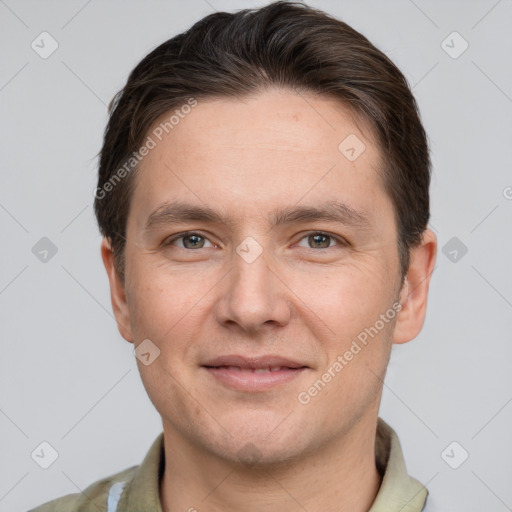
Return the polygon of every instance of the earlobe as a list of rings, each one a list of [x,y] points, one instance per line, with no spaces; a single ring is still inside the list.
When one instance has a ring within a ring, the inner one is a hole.
[[[431,277],[435,264],[437,248],[437,240],[435,235],[431,230],[426,230],[423,234],[421,242],[418,246],[414,247],[410,250],[410,265],[400,293],[401,310],[397,316],[397,320],[394,333],[393,342],[398,344],[405,343],[413,339],[418,335],[422,328],[425,320],[429,287]]]
[[[101,246],[101,256],[109,279],[111,300],[113,310],[119,331],[123,338],[130,342],[134,342],[131,330],[130,317],[129,311],[126,299],[125,289],[125,285],[121,279],[115,267],[113,254],[110,243],[107,239],[103,239]]]

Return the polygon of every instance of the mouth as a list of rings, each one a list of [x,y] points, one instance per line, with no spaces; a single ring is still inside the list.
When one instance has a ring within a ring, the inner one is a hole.
[[[283,370],[296,370],[301,368],[282,366],[257,367],[250,367],[228,366],[205,366],[206,368],[215,369],[226,369],[231,371],[235,371],[257,373],[264,373],[277,372]]]
[[[226,387],[240,391],[247,391],[252,392],[269,390],[277,386],[288,383],[296,378],[310,367],[295,361],[277,356],[267,356],[251,358],[235,355],[230,356],[224,356],[208,361],[202,366],[215,381]]]

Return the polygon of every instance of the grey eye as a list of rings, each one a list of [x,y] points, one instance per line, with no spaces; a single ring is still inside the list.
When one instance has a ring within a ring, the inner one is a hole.
[[[312,233],[302,238],[298,245],[304,247],[316,249],[320,249],[329,248],[336,244],[331,242],[339,243],[334,236],[323,233]],[[307,246],[303,245],[303,240],[306,240]]]
[[[199,235],[195,234],[190,234],[192,235],[186,235],[182,237],[183,241],[183,244],[185,248],[193,249],[196,248],[201,248],[203,247],[205,242],[205,238]]]
[[[308,242],[312,248],[325,248],[330,246],[331,237],[327,235],[320,234],[316,234],[314,235],[310,235],[308,238]]]
[[[197,233],[186,233],[176,236],[168,241],[163,245],[174,245],[182,248],[189,249],[198,249],[208,247],[208,245],[204,244],[210,244],[209,246],[213,247],[213,244],[205,237]]]

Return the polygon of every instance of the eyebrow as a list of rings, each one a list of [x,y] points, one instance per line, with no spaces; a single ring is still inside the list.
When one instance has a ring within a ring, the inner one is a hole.
[[[327,221],[339,223],[357,228],[367,230],[372,226],[368,215],[346,204],[336,201],[331,201],[317,206],[293,206],[276,209],[269,214],[268,223],[271,228],[296,223],[310,223],[318,221]],[[237,222],[204,205],[197,205],[180,201],[170,203],[166,202],[161,205],[149,215],[143,231],[153,230],[159,226],[189,222],[201,222],[213,224],[223,224],[232,231]]]

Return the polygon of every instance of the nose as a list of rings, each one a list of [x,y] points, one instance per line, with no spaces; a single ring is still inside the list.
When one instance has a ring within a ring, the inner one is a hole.
[[[237,253],[233,253],[232,260],[232,270],[228,275],[220,292],[220,297],[216,304],[216,320],[225,327],[236,328],[240,329],[247,333],[257,333],[263,326],[266,330],[271,324],[275,327],[281,327],[287,324],[291,318],[290,303],[285,284],[279,279],[277,271],[269,266],[269,259],[264,251],[255,261],[246,260]]]

